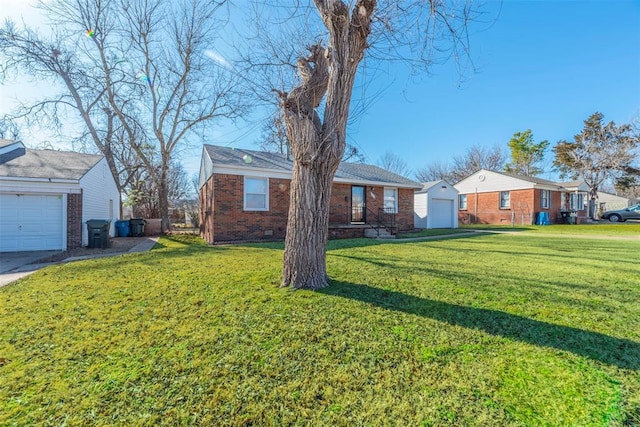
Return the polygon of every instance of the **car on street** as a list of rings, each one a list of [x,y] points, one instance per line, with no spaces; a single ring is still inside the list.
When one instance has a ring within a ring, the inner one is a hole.
[[[610,221],[611,222],[623,222],[630,219],[640,219],[640,204],[617,210],[607,211],[603,213],[601,217]]]

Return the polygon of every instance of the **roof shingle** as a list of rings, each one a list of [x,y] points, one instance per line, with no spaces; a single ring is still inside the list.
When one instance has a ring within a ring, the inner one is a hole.
[[[50,150],[46,150],[26,149],[26,153],[23,155],[8,161],[0,165],[0,177],[58,179],[79,180],[104,157],[99,155]]]
[[[214,164],[238,167],[245,167],[286,172],[292,172],[294,162],[282,154],[217,146],[205,144],[204,148]],[[341,162],[334,178],[357,182],[362,181],[400,185],[415,188],[422,188],[421,184],[415,181],[373,165],[345,162]]]

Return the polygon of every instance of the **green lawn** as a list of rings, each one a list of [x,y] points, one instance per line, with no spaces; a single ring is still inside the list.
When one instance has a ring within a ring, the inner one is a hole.
[[[617,236],[640,237],[640,222],[636,221],[630,221],[622,223],[611,223],[602,221],[594,223],[574,225],[562,224],[557,224],[545,226],[527,225],[517,225],[513,226],[509,225],[461,225],[459,231],[467,230],[506,231],[531,232],[539,234],[554,234],[607,236]]]
[[[186,236],[160,240],[159,248],[147,253],[91,260],[46,268],[13,285],[0,288],[0,425],[149,425],[280,426],[284,425],[341,426],[415,425],[540,426],[631,426],[640,424],[640,241],[605,240],[477,233],[462,238],[408,243],[388,243],[364,240],[332,241],[328,253],[328,268],[334,282],[322,292],[279,290],[282,244],[207,247]]]

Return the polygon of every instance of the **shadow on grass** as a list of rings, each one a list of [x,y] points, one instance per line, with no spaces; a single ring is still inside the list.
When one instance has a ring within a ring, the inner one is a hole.
[[[398,292],[381,289],[362,284],[334,281],[329,287],[319,291],[324,294],[356,300],[382,308],[416,315],[459,326],[486,332],[490,334],[528,343],[542,347],[549,347],[565,351],[625,369],[640,370],[640,343],[572,327],[552,324],[498,311],[464,306],[422,298]]]

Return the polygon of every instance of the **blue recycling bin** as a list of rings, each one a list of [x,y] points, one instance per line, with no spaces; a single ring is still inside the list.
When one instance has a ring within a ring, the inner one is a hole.
[[[130,233],[130,225],[128,220],[124,221],[120,220],[115,222],[115,226],[119,237],[128,237]]]
[[[549,213],[547,212],[540,212],[537,214],[536,225],[550,225]]]

